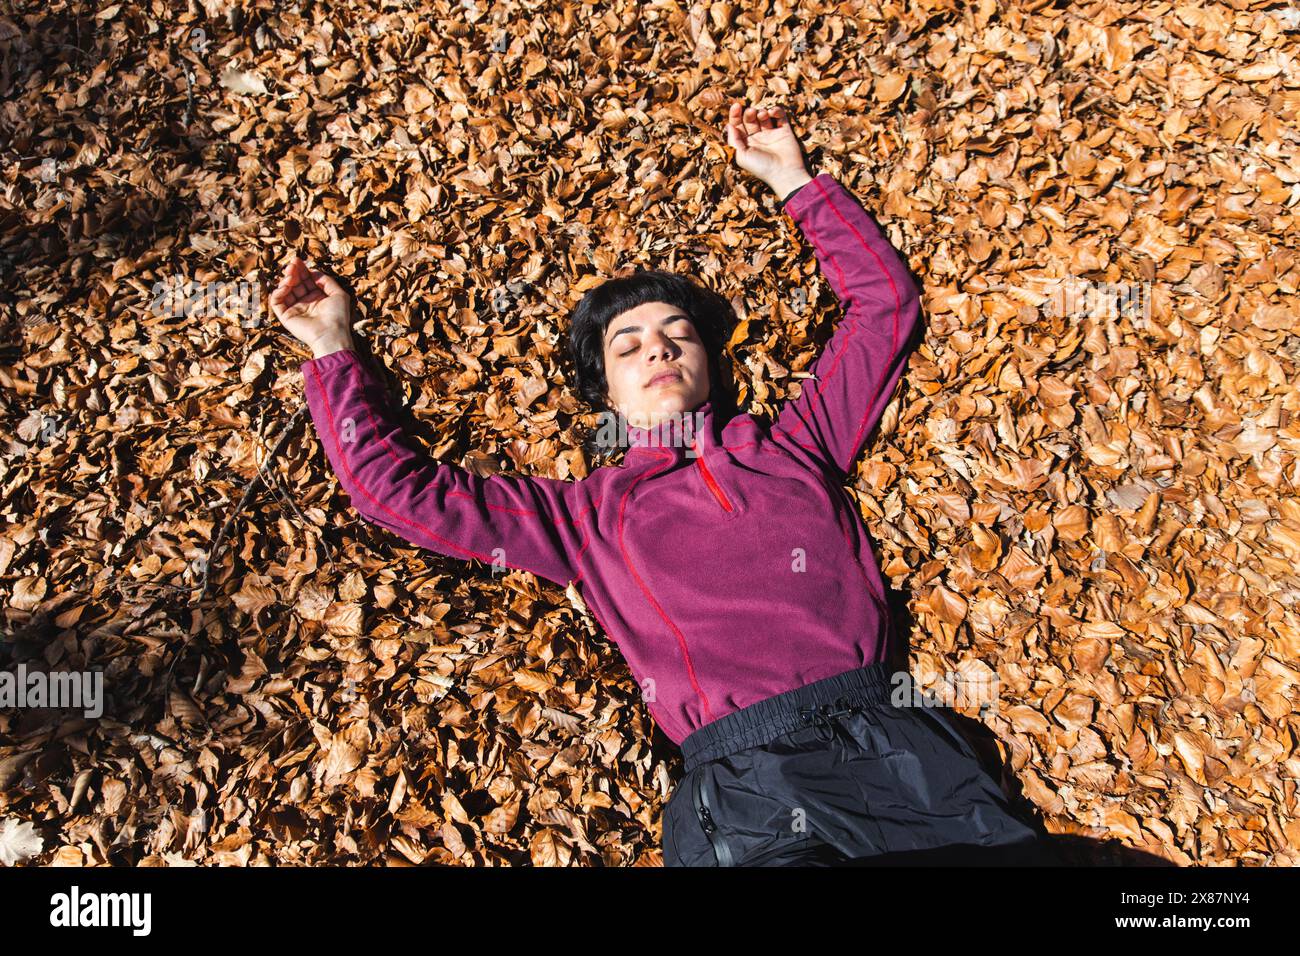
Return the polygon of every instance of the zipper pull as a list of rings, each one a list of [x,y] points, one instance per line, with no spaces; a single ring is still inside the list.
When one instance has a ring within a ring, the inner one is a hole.
[[[700,470],[704,482],[725,511],[732,512],[733,508],[706,465],[703,453],[699,452],[696,457],[696,465]],[[692,444],[692,449],[697,448],[698,437]]]

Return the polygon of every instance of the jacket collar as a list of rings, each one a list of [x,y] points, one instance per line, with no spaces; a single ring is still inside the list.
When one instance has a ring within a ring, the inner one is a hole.
[[[652,428],[644,428],[628,424],[626,428],[627,460],[671,457],[675,463],[709,453],[721,444],[712,402],[707,400],[693,411],[679,413],[669,417]]]

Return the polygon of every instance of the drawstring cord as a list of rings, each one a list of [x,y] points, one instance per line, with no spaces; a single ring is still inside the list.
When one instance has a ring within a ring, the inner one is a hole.
[[[834,702],[836,709],[832,710],[825,702],[815,708],[809,704],[799,709],[799,714],[805,726],[810,725],[815,726],[818,739],[828,742],[834,738],[836,732],[831,720],[860,712],[861,708],[855,704],[850,704],[845,696],[841,695]],[[825,728],[826,736],[822,733]]]

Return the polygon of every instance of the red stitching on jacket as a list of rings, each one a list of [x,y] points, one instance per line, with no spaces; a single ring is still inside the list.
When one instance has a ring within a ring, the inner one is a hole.
[[[864,579],[868,591],[879,608],[885,620],[886,640],[890,634],[893,626],[892,617],[889,613],[885,596],[876,593],[874,583],[865,572],[865,568],[858,555],[858,551],[854,548],[850,528],[846,526],[843,530],[847,546],[853,558],[853,562]],[[754,446],[763,452],[789,458],[786,452],[761,441],[733,447],[725,446],[728,450],[738,450]],[[817,450],[796,440],[790,439],[800,446],[815,451]],[[786,430],[778,427],[776,430],[789,434]]]
[[[491,563],[493,558],[451,541],[419,522],[393,511],[376,498],[372,492],[359,480],[351,468],[338,436],[334,416],[325,386],[317,368],[313,365],[312,370],[320,396],[325,407],[326,416],[340,462],[348,477],[370,502],[400,523],[423,532],[433,539],[469,556],[479,560]],[[361,400],[365,401],[363,392]]]
[[[581,559],[587,548],[590,543],[590,525],[583,530],[583,538],[579,550],[574,558],[574,568],[578,572],[572,580],[575,582],[583,578],[583,573],[580,567]],[[589,508],[574,519],[575,528],[579,520],[588,513],[594,512],[602,496],[597,496],[592,502]]]
[[[338,437],[333,413],[325,386],[317,369],[313,365],[312,370],[317,382],[318,391],[325,406],[326,416],[339,458],[345,472],[356,487],[377,507],[400,522],[425,533],[434,539],[479,560],[492,561],[490,557],[459,545],[441,536],[422,524],[393,511],[374,497],[373,493],[358,479],[351,469]]]
[[[483,503],[487,508],[512,514],[525,516],[540,517],[538,513],[534,510],[497,505],[492,504],[484,499]],[[477,503],[479,499],[473,494],[466,492],[452,490],[446,493],[446,497],[461,497],[469,499]],[[567,524],[567,519],[557,519],[552,520],[565,521]]]
[[[575,527],[585,514],[595,507],[594,503],[585,510],[572,519],[551,515],[544,515],[534,510],[492,504],[484,499],[483,504],[490,509],[518,515],[535,517],[544,522],[571,525]],[[446,493],[446,497],[460,497],[467,498],[477,503],[479,499],[474,495],[467,492],[451,490]]]
[[[656,705],[646,698],[644,692],[641,688],[640,681],[633,675],[644,703],[660,726],[665,728],[670,724],[663,717]],[[590,600],[584,597],[584,603],[598,624],[604,632],[617,642],[613,632],[603,623]],[[681,737],[682,740],[691,733],[689,726]]]
[[[399,465],[403,462],[394,451],[387,440],[380,432],[370,403],[365,394],[365,383],[360,377],[360,367],[355,360],[349,363],[349,368],[358,375],[357,390],[371,423],[372,429],[393,461]],[[483,504],[490,509],[517,515],[535,517],[543,521],[555,522],[575,525],[582,518],[581,514],[572,520],[556,516],[545,516],[534,510],[492,504],[484,499]],[[477,503],[478,499],[475,495],[465,492],[451,490],[446,493],[446,497],[465,497]],[[313,365],[313,371],[319,380],[319,375]]]
[[[844,534],[846,543],[854,559],[853,563],[857,567],[867,586],[868,591],[879,606],[883,609],[884,596],[876,594],[874,584],[866,573],[857,551],[853,546],[852,540],[849,528],[844,528]]]
[[[358,394],[364,406],[373,431],[393,461],[400,465],[401,461],[391,447],[386,439],[380,432],[373,413],[372,408],[365,394],[364,382],[358,378]],[[354,360],[349,362],[348,368],[359,376],[359,364]]]
[[[702,448],[699,452],[696,462],[706,483],[722,507],[729,512],[734,511],[733,507],[712,475],[704,459],[705,458]]]
[[[680,630],[655,599],[633,567],[623,541],[623,531],[624,515],[627,498],[640,481],[657,472],[643,472],[629,486],[620,500],[618,525],[619,546],[627,569],[652,605],[671,629],[679,645],[692,687],[702,705],[708,722],[714,719],[706,697],[699,685],[684,637]],[[671,453],[657,456],[660,460],[671,464],[674,459]]]
[[[879,256],[857,229],[840,211],[822,182],[814,179],[820,193],[827,201],[831,209],[852,232],[866,251],[871,253],[887,279],[895,298],[894,322],[891,340],[891,354],[884,364],[880,383],[875,394],[867,405],[852,444],[854,451],[858,448],[865,425],[889,378],[888,370],[896,356],[901,304],[893,278]],[[811,398],[819,398],[840,364],[852,338],[861,327],[858,317],[845,317],[851,324],[850,329],[834,359],[831,368]],[[819,252],[822,248],[810,224],[805,224],[791,212],[791,216],[808,234],[810,240]],[[834,265],[840,280],[841,288],[848,289],[842,269],[832,253],[825,256]],[[798,417],[796,426],[788,432],[791,436],[805,426],[806,422]]]
[[[810,445],[796,440],[791,432],[780,426],[774,426],[774,430],[780,432],[788,437],[792,442],[800,447],[820,454],[820,450],[814,445]]]

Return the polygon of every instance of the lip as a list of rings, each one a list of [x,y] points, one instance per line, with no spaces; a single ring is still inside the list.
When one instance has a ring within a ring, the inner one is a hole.
[[[659,373],[648,383],[646,387],[651,387],[662,382],[682,380],[682,376],[679,370],[668,370]]]

